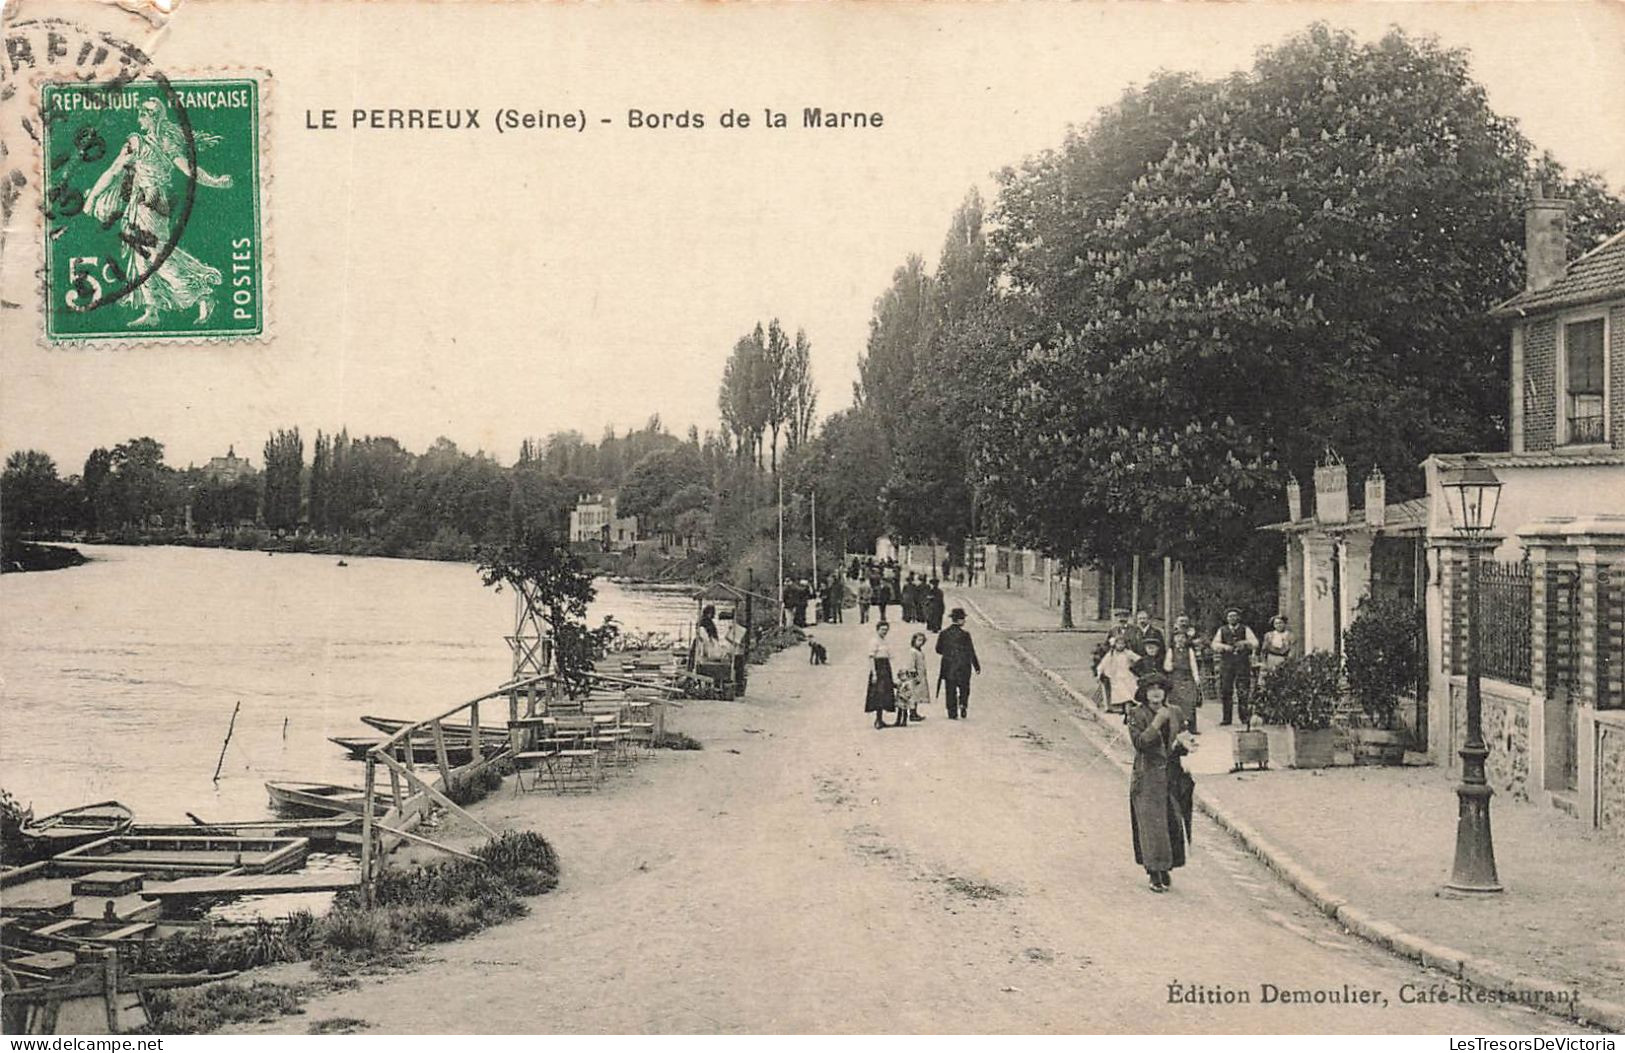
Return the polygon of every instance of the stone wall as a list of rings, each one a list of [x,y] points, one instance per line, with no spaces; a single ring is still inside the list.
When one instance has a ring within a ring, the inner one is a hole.
[[[1530,725],[1528,694],[1512,685],[1503,685],[1495,681],[1482,681],[1481,692],[1483,736],[1490,753],[1486,761],[1486,777],[1492,788],[1520,800],[1528,800],[1531,756]],[[1464,678],[1453,678],[1451,686],[1451,766],[1459,769],[1460,759],[1455,754],[1466,742],[1466,690]]]
[[[1597,758],[1597,788],[1599,808],[1598,824],[1601,829],[1616,836],[1625,838],[1625,722],[1609,722],[1599,725],[1600,730]]]

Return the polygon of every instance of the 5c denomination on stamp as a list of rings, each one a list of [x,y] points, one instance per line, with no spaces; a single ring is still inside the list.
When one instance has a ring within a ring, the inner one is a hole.
[[[42,85],[40,100],[43,126],[46,336],[51,342],[258,337],[265,328],[264,248],[260,162],[262,85],[253,77],[169,77],[154,73],[139,78],[98,83],[55,82]]]

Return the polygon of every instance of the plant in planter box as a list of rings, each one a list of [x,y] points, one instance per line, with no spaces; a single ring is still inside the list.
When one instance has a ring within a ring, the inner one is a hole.
[[[1369,596],[1360,603],[1356,616],[1344,634],[1344,658],[1350,690],[1375,728],[1392,729],[1394,713],[1402,694],[1416,689],[1421,672],[1424,619],[1422,611],[1410,602]]]
[[[1283,725],[1292,728],[1292,767],[1329,767],[1332,758],[1333,740],[1332,720],[1343,686],[1342,670],[1338,657],[1322,650],[1289,657],[1266,677],[1255,695],[1255,707],[1269,724]]]
[[[1409,602],[1387,598],[1367,597],[1360,605],[1356,617],[1344,634],[1345,665],[1350,690],[1371,726],[1353,731],[1358,761],[1395,764],[1402,762],[1408,739],[1395,725],[1395,713],[1402,694],[1416,689],[1422,671],[1424,620],[1422,611]]]

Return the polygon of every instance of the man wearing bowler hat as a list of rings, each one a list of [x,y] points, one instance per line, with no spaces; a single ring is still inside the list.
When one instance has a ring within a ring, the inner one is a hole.
[[[939,688],[946,684],[947,712],[949,719],[961,719],[967,716],[968,699],[972,672],[980,674],[980,667],[971,635],[962,627],[966,617],[965,609],[956,606],[949,614],[951,625],[939,634],[935,650],[941,657],[939,668]]]

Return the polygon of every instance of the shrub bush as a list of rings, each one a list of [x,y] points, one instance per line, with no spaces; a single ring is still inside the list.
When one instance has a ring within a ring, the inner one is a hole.
[[[1313,651],[1301,656],[1291,656],[1266,676],[1256,693],[1255,708],[1267,723],[1289,725],[1299,730],[1312,731],[1330,727],[1336,707],[1342,695],[1342,671],[1337,656],[1325,651]]]
[[[1388,729],[1392,727],[1394,713],[1401,695],[1416,690],[1423,668],[1424,614],[1418,607],[1406,601],[1368,596],[1360,603],[1356,617],[1344,634],[1344,656],[1349,689],[1375,727]]]

